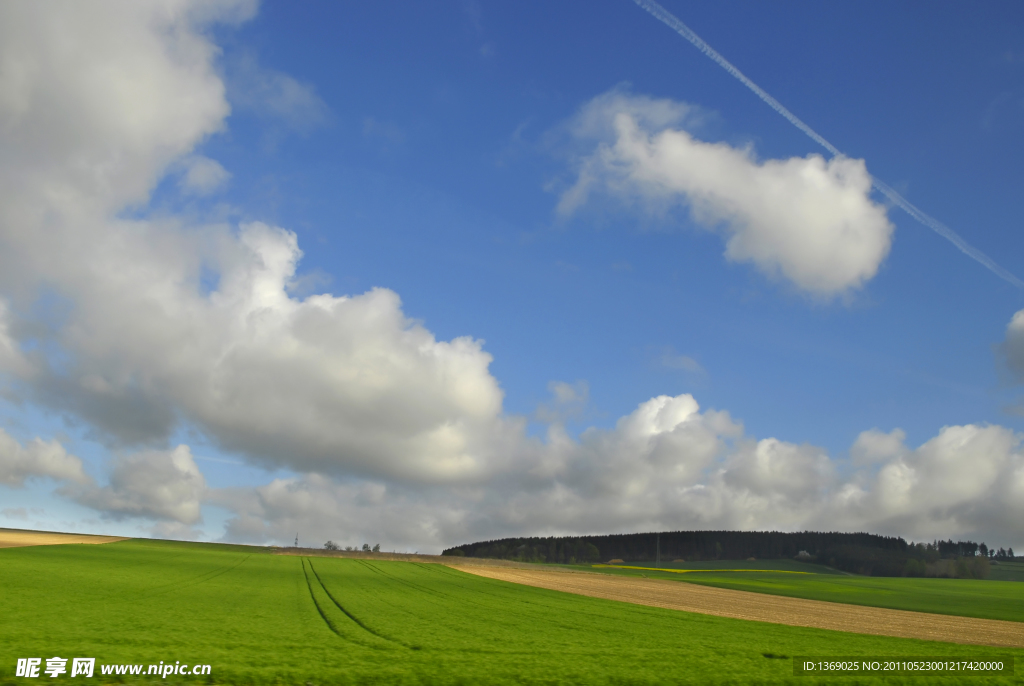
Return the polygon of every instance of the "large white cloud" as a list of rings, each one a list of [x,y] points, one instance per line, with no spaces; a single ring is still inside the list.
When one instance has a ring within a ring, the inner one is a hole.
[[[188,446],[180,445],[171,451],[147,451],[115,457],[109,485],[103,487],[89,486],[77,489],[65,489],[77,502],[97,510],[109,517],[117,519],[137,517],[188,524],[194,524],[201,521],[201,504],[206,488],[205,480],[195,463]]]
[[[700,141],[679,126],[693,118],[692,108],[671,101],[632,97],[618,88],[586,104],[570,128],[575,137],[590,141],[594,148],[578,161],[578,180],[563,196],[558,209],[566,214],[585,202],[596,189],[650,206],[683,202],[697,221],[721,232],[726,236],[726,256],[731,260],[751,262],[768,275],[783,277],[809,293],[828,297],[859,287],[874,276],[890,249],[892,229],[884,207],[870,200],[871,180],[863,161],[839,157],[826,162],[820,155],[758,162],[751,149]]]
[[[963,536],[999,536],[1019,546],[1021,537],[1020,522],[1024,512],[1024,454],[1021,450],[1022,437],[1006,427],[970,425],[944,427],[935,437],[913,450],[902,444],[902,432],[894,431],[888,436],[895,439],[875,472],[863,475],[840,488],[832,505],[830,518],[844,526],[857,526],[890,533],[906,532],[922,539]]]
[[[1019,522],[1024,514],[1024,455],[1020,448],[1022,437],[1003,427],[970,425],[947,427],[916,449],[905,446],[901,430],[863,432],[850,453],[864,450],[865,444],[887,443],[866,464],[861,455],[848,461],[814,446],[750,437],[726,412],[701,411],[691,395],[651,398],[608,430],[590,429],[574,440],[554,425],[543,445],[531,445],[517,465],[481,486],[411,487],[375,480],[333,480],[316,474],[280,479],[255,489],[230,489],[213,492],[212,501],[235,512],[226,532],[229,540],[287,542],[297,531],[306,543],[317,545],[329,539],[348,544],[381,542],[388,548],[433,551],[457,543],[528,534],[578,534],[680,529],[810,530],[868,531],[920,540],[966,537],[1019,548],[1022,542]]]
[[[204,21],[235,17],[249,5],[172,3],[69,4],[62,13],[33,4],[3,5],[0,146],[9,152],[0,161],[0,287],[12,304],[0,309],[0,360],[21,396],[78,416],[112,444],[158,443],[167,440],[182,419],[198,426],[225,447],[264,462],[329,472],[352,472],[401,479],[450,481],[483,478],[495,459],[494,438],[507,431],[500,414],[502,393],[487,369],[491,358],[470,337],[441,342],[402,312],[397,294],[382,288],[352,298],[320,295],[297,300],[288,293],[300,253],[294,233],[256,223],[239,228],[183,226],[174,216],[156,220],[119,218],[122,208],[143,205],[156,182],[175,164],[195,164],[194,149],[204,138],[222,129],[229,109],[215,60],[219,52],[204,32]],[[37,316],[40,302],[56,303],[48,326],[21,326],[22,340],[9,342],[18,323]],[[266,101],[265,82],[248,74],[261,85],[247,105]],[[210,292],[201,277],[213,272],[220,281]],[[31,341],[36,352],[26,358],[17,345]],[[195,181],[207,191],[217,179]]]
[[[59,481],[65,481],[86,484],[90,481],[84,472],[81,460],[77,457],[68,453],[62,445],[56,440],[45,441],[37,437],[24,446],[0,428],[0,484],[16,487],[23,486],[27,479],[44,477]]]

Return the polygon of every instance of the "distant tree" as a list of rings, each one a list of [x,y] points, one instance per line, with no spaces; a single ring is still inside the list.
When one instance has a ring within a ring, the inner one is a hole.
[[[978,579],[984,579],[988,577],[990,570],[990,563],[987,557],[982,557],[980,556],[972,561],[971,572],[972,577]]]
[[[340,550],[340,546],[329,539],[324,545],[324,549],[334,551]]]
[[[362,551],[365,552],[370,552],[371,548],[369,544],[365,543],[364,543],[362,547]]]
[[[904,570],[903,575],[910,577],[924,577],[926,573],[926,566],[924,562],[918,559],[911,558],[907,560]]]
[[[355,549],[351,546],[345,546],[345,551],[354,551]]]
[[[380,544],[378,543],[379,544],[375,544],[372,549],[372,552],[377,553],[381,552],[380,551]]]
[[[979,546],[979,554],[984,557],[989,557],[989,550],[986,544],[983,541]]]
[[[1008,547],[1007,553],[1008,557],[1012,559],[1012,558],[1016,557],[1013,550],[1011,546],[1009,549]]]

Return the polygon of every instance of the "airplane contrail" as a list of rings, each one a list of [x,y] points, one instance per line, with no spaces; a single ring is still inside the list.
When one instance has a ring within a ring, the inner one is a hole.
[[[845,157],[843,153],[745,75],[703,40],[686,25],[654,0],[634,0],[638,5],[684,38],[746,86],[774,110],[834,156]],[[872,176],[873,186],[894,204],[902,209],[918,222],[931,229],[955,245],[959,250],[1014,286],[1024,289],[1024,282],[997,264],[989,257],[969,244],[950,228],[920,210],[886,183]]]

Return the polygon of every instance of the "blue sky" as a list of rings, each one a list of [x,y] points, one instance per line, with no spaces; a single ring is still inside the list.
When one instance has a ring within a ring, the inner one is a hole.
[[[855,199],[891,225],[875,230],[885,253],[835,289],[816,288],[763,260],[724,255],[734,218],[703,219],[690,209],[732,192],[728,175],[706,197],[635,170],[619,175],[632,158],[599,159],[616,141],[581,133],[582,112],[610,120],[621,106],[686,108],[686,115],[641,127],[649,142],[666,129],[761,164],[828,154],[700,52],[631,1],[593,3],[225,3],[204,17],[181,2],[170,23],[192,38],[148,62],[154,93],[129,92],[127,102],[199,92],[168,77],[203,79],[205,100],[120,141],[133,126],[105,128],[125,107],[81,133],[96,169],[121,144],[140,160],[118,172],[139,179],[139,188],[122,194],[68,181],[85,197],[99,198],[89,246],[120,236],[126,219],[176,248],[135,258],[84,251],[76,279],[48,272],[29,235],[87,235],[72,219],[59,231],[23,218],[52,202],[44,192],[23,194],[26,212],[8,212],[0,239],[14,267],[0,283],[12,345],[28,362],[7,366],[0,426],[18,447],[0,488],[6,524],[280,543],[301,526],[309,535],[423,550],[499,535],[693,528],[845,528],[921,538],[962,536],[1024,547],[1013,507],[1023,483],[1020,340],[1008,328],[1023,294],[873,192]],[[663,5],[816,131],[1013,274],[1024,277],[1019,221],[1024,205],[1016,163],[1024,152],[1024,10],[1012,2],[970,6],[952,3],[690,3],[667,0]],[[293,232],[302,257],[285,295],[295,304],[322,293],[357,298],[377,287],[396,296],[384,310],[418,323],[436,342],[473,338],[470,372],[457,365],[405,386],[416,364],[387,366],[394,388],[365,407],[394,415],[379,430],[399,436],[431,406],[459,406],[433,426],[469,426],[464,454],[436,457],[436,445],[384,449],[380,433],[334,432],[330,420],[356,406],[379,373],[372,341],[342,360],[330,356],[359,325],[349,320],[316,344],[320,363],[348,369],[321,388],[288,366],[285,345],[206,398],[174,382],[213,373],[238,340],[219,337],[220,358],[175,367],[167,361],[191,346],[186,335],[157,358],[142,353],[153,327],[183,330],[169,299],[142,320],[112,315],[111,274],[146,274],[179,265],[196,304],[217,301],[251,221]],[[699,409],[636,441],[625,427],[643,403],[690,394]],[[101,48],[54,39],[8,52],[9,67],[72,53],[88,65]],[[286,410],[308,402],[324,411],[319,422],[276,440],[262,411],[296,428]],[[36,438],[56,443],[83,468],[33,466],[26,447]],[[112,4],[102,18],[112,36],[145,36],[154,26]],[[281,397],[282,408],[218,413],[217,401],[237,393]],[[33,106],[88,97],[42,70]],[[571,212],[558,209],[589,160],[601,177]],[[98,415],[93,395],[72,396],[64,382],[137,400]],[[26,35],[57,35],[51,15],[13,12]],[[909,501],[886,500],[887,476],[908,473]],[[59,177],[78,162],[72,145],[40,173]],[[903,438],[867,459],[864,445],[896,429]],[[985,473],[991,481],[955,495],[960,473]],[[646,475],[621,492],[607,485],[634,469]],[[24,123],[10,97],[7,146]],[[441,461],[428,469],[407,465],[408,449]],[[715,449],[682,440],[698,423]],[[155,496],[156,482],[181,478],[181,488]],[[459,379],[487,391],[463,397]],[[161,133],[193,118],[170,143]],[[127,38],[116,64],[134,60]],[[21,92],[11,76],[0,91]],[[797,205],[781,191],[772,202]]]

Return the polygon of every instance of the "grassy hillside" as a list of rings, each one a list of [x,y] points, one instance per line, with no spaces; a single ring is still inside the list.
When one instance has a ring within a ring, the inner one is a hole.
[[[1014,654],[1020,664],[1024,651],[959,646],[755,623],[637,606],[503,583],[428,564],[272,555],[261,549],[129,540],[101,546],[68,545],[0,550],[0,684],[39,682],[13,676],[19,657],[96,657],[97,664],[181,662],[212,664],[210,677],[127,678],[130,683],[327,684],[515,684],[817,683],[813,677],[792,678],[792,662],[781,655],[885,655],[889,656]],[[90,683],[126,680],[98,675]],[[985,683],[1021,683],[1010,678]],[[932,677],[919,683],[943,682]]]
[[[633,576],[644,576],[725,588],[801,598],[923,612],[1024,622],[1024,589],[1018,582],[1006,581],[957,579],[866,577],[837,574],[795,574],[786,572],[823,570],[820,566],[781,561],[777,568],[788,570],[772,573],[721,571],[728,569],[744,569],[743,564],[754,566],[753,562],[724,562],[674,565],[675,569],[702,570],[683,574],[673,571],[657,571],[653,569],[617,569],[613,567],[582,567],[597,572]],[[758,563],[761,568],[768,569],[771,562]]]

